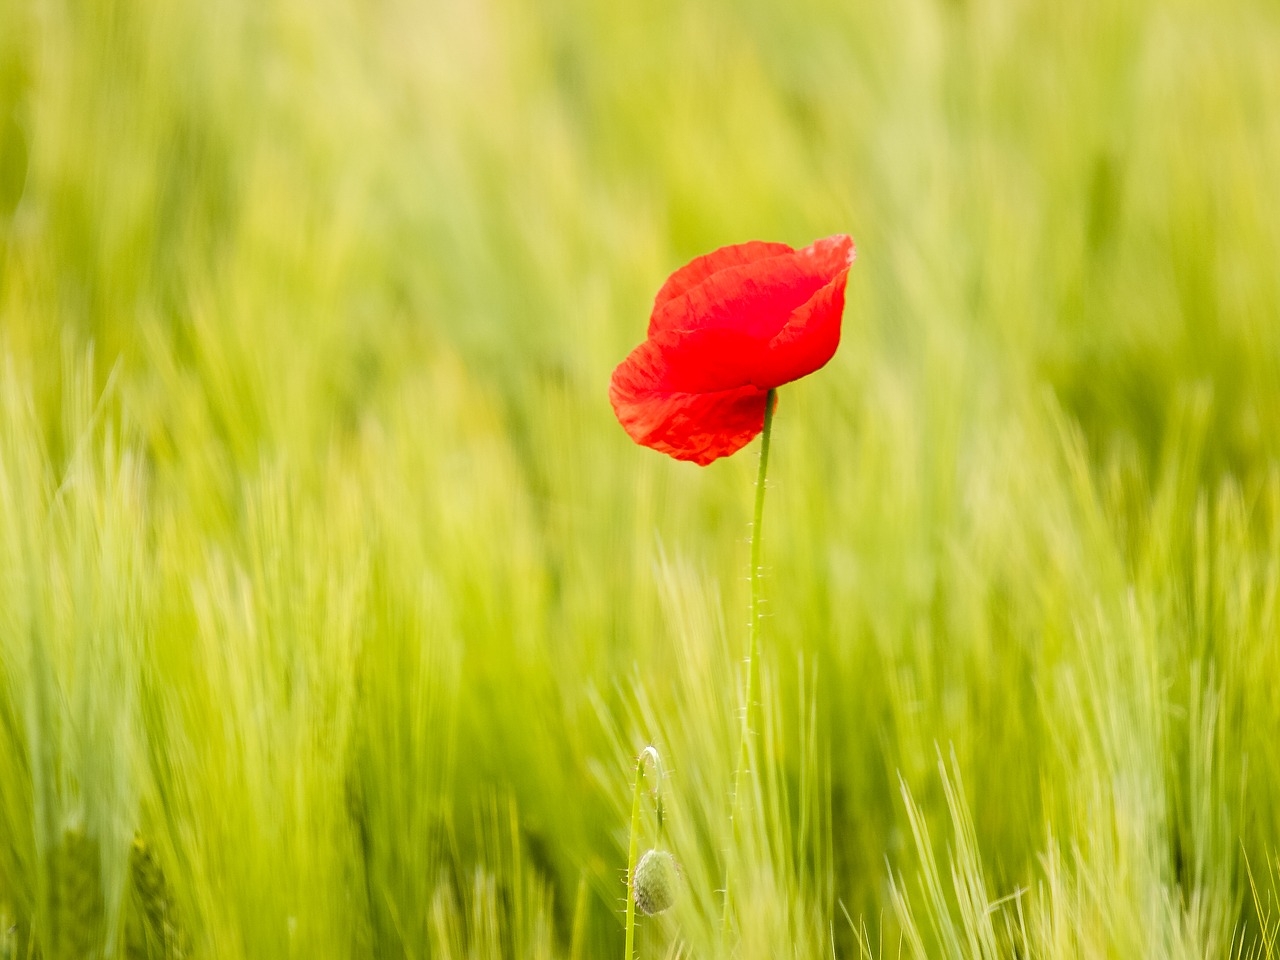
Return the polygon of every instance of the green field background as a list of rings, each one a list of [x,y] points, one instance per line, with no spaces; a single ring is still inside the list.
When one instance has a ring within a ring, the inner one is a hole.
[[[644,0],[134,0],[0,0],[0,958],[608,958],[622,955],[626,855],[635,755],[653,743],[666,765],[664,835],[646,801],[640,845],[670,848],[681,867],[679,903],[638,930],[642,958],[1177,958],[1276,955],[1280,837],[1280,7],[1267,0],[1035,3],[1025,0]],[[643,338],[653,294],[691,256],[750,238],[801,244],[841,231],[857,239],[840,350],[827,368],[780,391],[763,532],[765,610],[751,758],[737,831],[729,826],[746,648],[749,523],[757,445],[703,469],[634,445],[615,421],[606,396],[611,369]],[[727,933],[720,900],[726,861],[738,864]]]

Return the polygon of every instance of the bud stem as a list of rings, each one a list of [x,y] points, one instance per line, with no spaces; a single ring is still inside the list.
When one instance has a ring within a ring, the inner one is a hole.
[[[737,850],[741,804],[742,780],[750,757],[751,721],[758,679],[759,622],[761,614],[761,531],[773,412],[777,391],[772,389],[767,392],[756,488],[750,551],[750,613],[746,687],[741,713],[742,719],[739,756],[734,776],[731,819],[732,834],[726,856],[721,933],[722,944],[727,943],[731,914],[731,889]]]
[[[645,747],[637,758],[634,780],[626,883],[627,889],[626,923],[624,960],[633,960],[636,901],[634,887],[638,850],[642,786],[645,776],[645,761],[652,760],[655,771],[655,785],[653,789],[660,832],[662,828],[663,812],[661,797],[662,783],[662,764],[657,750],[651,745]]]

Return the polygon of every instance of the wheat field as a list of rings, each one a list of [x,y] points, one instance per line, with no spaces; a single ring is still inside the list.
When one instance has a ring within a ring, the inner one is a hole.
[[[662,756],[664,821],[642,803],[638,844],[667,848],[680,868],[674,907],[635,931],[643,959],[1280,957],[1280,8],[1266,0],[1127,0],[1054,4],[1014,0],[659,0],[625,5],[589,0],[0,0],[0,958],[604,958],[621,956],[635,758],[649,744]],[[845,231],[858,241],[839,352],[827,368],[779,391],[761,543],[764,610],[739,819],[730,824],[745,675],[754,446],[703,469],[634,445],[616,423],[606,395],[611,370],[642,337],[658,285],[691,256],[750,238],[806,244]],[[722,919],[726,864],[734,864],[732,910]]]

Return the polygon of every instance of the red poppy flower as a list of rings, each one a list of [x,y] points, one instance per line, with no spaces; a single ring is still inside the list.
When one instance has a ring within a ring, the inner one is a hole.
[[[838,346],[847,273],[856,253],[851,237],[839,235],[816,241],[800,251],[779,243],[751,242],[725,247],[696,259],[674,273],[657,293],[647,337],[613,372],[609,397],[621,425],[636,442],[701,466],[741,449],[762,430],[768,391],[817,370],[829,361]]]

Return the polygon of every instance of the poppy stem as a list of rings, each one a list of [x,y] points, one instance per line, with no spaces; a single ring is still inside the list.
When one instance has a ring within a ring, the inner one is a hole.
[[[645,747],[637,758],[634,780],[627,871],[626,877],[627,891],[625,949],[624,960],[633,960],[636,901],[634,887],[639,838],[642,785],[646,777],[646,761],[652,761],[655,773],[655,781],[652,788],[657,814],[659,838],[663,829],[662,784],[663,774],[660,756],[656,748],[651,745]]]
[[[758,681],[759,624],[761,616],[761,535],[767,468],[776,390],[770,389],[767,393],[756,487],[750,551],[750,613],[746,687],[741,713],[742,720],[739,755],[734,777],[730,846],[726,858],[721,936],[722,943],[727,943],[731,914],[731,891],[734,868],[736,862],[741,806],[742,781],[750,758],[751,746],[751,722]]]

